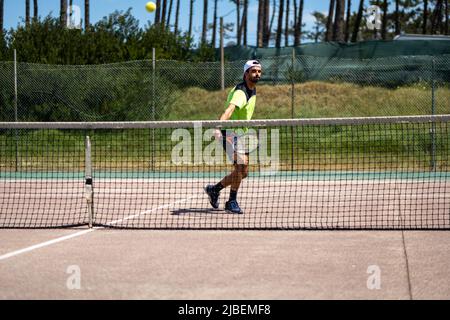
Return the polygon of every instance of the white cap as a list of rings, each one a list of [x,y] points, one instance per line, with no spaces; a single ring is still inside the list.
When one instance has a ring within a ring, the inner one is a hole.
[[[249,69],[253,67],[260,67],[260,68],[262,67],[259,61],[255,60],[250,60],[246,62],[244,66],[244,73]]]

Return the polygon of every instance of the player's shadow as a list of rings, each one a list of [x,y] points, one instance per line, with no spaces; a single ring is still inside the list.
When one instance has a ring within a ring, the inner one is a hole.
[[[216,214],[225,213],[224,210],[219,209],[207,208],[184,208],[180,209],[172,210],[171,213],[173,215],[178,215],[197,214]]]

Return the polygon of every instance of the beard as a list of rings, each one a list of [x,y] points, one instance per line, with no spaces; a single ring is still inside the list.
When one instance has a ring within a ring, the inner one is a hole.
[[[255,78],[250,79],[251,82],[255,84],[259,82],[258,81],[261,79],[259,77],[255,77]]]

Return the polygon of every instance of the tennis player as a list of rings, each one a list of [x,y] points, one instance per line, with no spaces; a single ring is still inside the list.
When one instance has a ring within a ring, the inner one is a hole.
[[[234,170],[215,185],[208,185],[204,188],[209,198],[211,206],[217,209],[219,206],[219,196],[222,189],[231,186],[229,199],[225,205],[225,210],[230,213],[237,214],[244,214],[237,201],[237,194],[242,180],[248,176],[249,154],[236,152],[234,147],[237,141],[237,137],[232,130],[218,130],[216,137],[222,144],[234,166]],[[221,116],[219,120],[251,120],[255,108],[256,98],[256,83],[260,80],[262,73],[262,68],[260,62],[256,60],[250,60],[245,63],[244,68],[243,82],[237,85],[229,92],[225,106],[226,110]]]

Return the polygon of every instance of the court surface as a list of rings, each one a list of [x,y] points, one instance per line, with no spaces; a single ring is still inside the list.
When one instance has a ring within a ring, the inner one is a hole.
[[[450,232],[446,231],[218,231],[119,230],[74,228],[47,230],[0,230],[0,299],[7,299],[450,299],[450,250]],[[79,272],[79,282],[73,282],[74,266]],[[31,251],[18,251],[25,248]]]
[[[223,209],[229,190],[223,190],[219,211],[212,209],[203,190],[205,185],[220,181],[216,178],[154,179],[97,179],[94,184],[94,225],[132,228],[173,229],[380,229],[450,229],[450,179],[447,175],[440,177],[409,177],[384,175],[346,176],[341,173],[337,179],[328,175],[320,177],[284,176],[246,179],[240,190],[238,201],[246,214],[242,215],[227,214]],[[0,225],[8,227],[50,227],[86,224],[89,220],[83,180],[67,179],[62,180],[42,179],[15,179],[0,181],[1,202],[0,215]]]
[[[0,229],[0,299],[450,299],[450,231],[352,230],[306,231],[242,230],[131,230],[79,227],[62,229]],[[240,196],[242,207],[250,209],[242,216],[238,217],[210,209],[202,189],[207,179],[194,179],[177,195],[172,187],[183,180],[158,181],[129,179],[101,179],[96,182],[96,219],[103,224],[116,226],[179,227],[248,227],[293,226],[297,223],[302,226],[334,226],[328,215],[336,211],[343,213],[334,220],[349,227],[379,226],[413,226],[421,222],[432,228],[435,221],[448,228],[450,216],[450,188],[447,179],[434,180],[374,179],[364,177],[358,180],[288,181],[266,180],[266,185],[249,178],[247,187]],[[62,179],[56,191],[44,180],[25,179],[9,181],[1,185],[8,193],[4,203],[26,213],[13,218],[26,223],[32,212],[39,213],[44,223],[47,218],[63,224],[66,216],[77,221],[80,217],[76,213],[86,214],[84,202],[84,184]],[[280,198],[276,210],[265,212],[261,207],[251,208],[259,196],[250,192],[252,183],[259,190],[267,187],[272,189],[271,196]],[[314,221],[288,212],[294,209],[315,217]],[[432,216],[438,208],[440,213],[428,222],[424,216]],[[346,213],[359,219],[344,220]],[[376,215],[383,217],[377,225]]]

